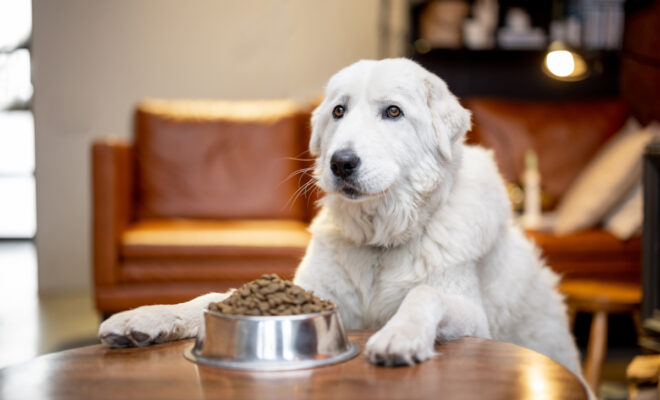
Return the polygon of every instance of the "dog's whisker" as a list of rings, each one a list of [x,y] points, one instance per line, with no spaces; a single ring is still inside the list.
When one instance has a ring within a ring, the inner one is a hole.
[[[301,187],[298,187],[294,193],[290,196],[286,203],[284,207],[292,207],[295,202],[298,198],[300,194],[303,189],[302,185]]]
[[[309,198],[310,193],[312,193],[315,191],[320,191],[320,189],[317,185],[317,180],[312,178],[304,186],[304,195]]]
[[[293,205],[298,199],[304,190],[304,186],[301,186],[291,195],[286,204],[285,207],[292,207]]]
[[[314,160],[314,158],[307,158],[291,157],[287,157],[286,159],[294,161],[309,162],[315,161]]]
[[[298,184],[299,185],[301,185],[302,180],[305,176],[306,177],[311,181],[316,179],[313,174],[314,169],[315,167],[314,166],[307,168],[306,171],[305,171],[299,175]],[[311,171],[312,173],[310,174],[309,172]]]
[[[306,182],[302,185],[298,187],[296,191],[292,194],[287,202],[284,207],[292,207],[295,202],[302,196],[308,197],[307,196],[310,190],[312,190],[315,185],[316,181],[313,177],[310,176],[310,180]]]
[[[308,163],[306,162],[312,162],[316,160],[316,157],[312,157],[311,154],[309,158],[303,157],[303,155],[309,154],[309,150],[306,150],[302,152],[297,154],[297,155],[285,157],[280,158],[280,160],[284,160],[302,162]]]
[[[302,168],[292,172],[279,183],[281,184],[298,175],[303,176],[308,175],[309,172],[313,170],[313,167],[309,167],[305,168]]]

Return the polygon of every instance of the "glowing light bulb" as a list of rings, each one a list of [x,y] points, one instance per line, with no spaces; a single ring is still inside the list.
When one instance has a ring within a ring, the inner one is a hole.
[[[575,69],[575,63],[573,55],[570,51],[564,50],[556,50],[548,53],[546,57],[546,65],[548,70],[553,74],[559,77],[567,77],[574,73]]]

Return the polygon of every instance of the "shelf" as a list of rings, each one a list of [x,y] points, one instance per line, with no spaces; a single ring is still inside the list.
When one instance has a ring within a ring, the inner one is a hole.
[[[585,51],[581,52],[590,69],[589,76],[584,80],[577,82],[565,82],[556,80],[546,75],[541,68],[546,54],[546,50],[510,50],[498,49],[488,50],[448,49],[434,49],[427,53],[412,55],[413,59],[445,80],[453,93],[459,97],[485,96],[529,100],[555,100],[587,98],[619,97],[619,81],[620,55],[618,51]]]

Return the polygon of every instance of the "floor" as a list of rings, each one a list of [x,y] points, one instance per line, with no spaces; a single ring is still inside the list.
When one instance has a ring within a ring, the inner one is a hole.
[[[634,356],[641,354],[641,350],[633,346],[625,346],[620,348],[614,348],[608,349],[607,357],[601,375],[601,382],[598,393],[598,398],[606,400],[623,400],[628,398],[628,387],[625,379],[627,366],[632,360]]]
[[[33,243],[18,241],[0,241],[0,368],[34,358],[39,355],[70,348],[97,343],[96,334],[100,318],[93,305],[92,296],[88,293],[76,293],[54,296],[37,296],[37,258]],[[627,321],[625,317],[618,317],[610,322],[610,339],[606,361],[602,373],[602,383],[598,394],[601,399],[615,400],[627,398],[625,379],[625,368],[634,356],[641,353],[635,342],[633,321]],[[575,332],[578,344],[584,352],[588,335],[589,315],[578,315]]]
[[[100,319],[94,308],[90,293],[72,293],[64,295],[37,296],[37,259],[34,244],[28,241],[0,241],[0,368],[12,364],[31,359],[39,355],[77,346],[96,343],[96,332]]]
[[[642,350],[637,344],[636,330],[632,318],[628,315],[611,315],[608,319],[608,347],[601,373],[601,381],[598,392],[598,398],[606,400],[623,400],[628,398],[628,391],[626,379],[626,368],[635,356],[642,354]],[[591,315],[579,313],[576,318],[574,332],[581,354],[585,355],[588,341]]]

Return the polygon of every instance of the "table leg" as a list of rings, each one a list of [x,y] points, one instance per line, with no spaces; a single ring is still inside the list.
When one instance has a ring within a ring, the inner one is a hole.
[[[596,311],[593,315],[591,326],[586,359],[585,364],[585,379],[595,393],[597,393],[599,381],[607,344],[607,320],[608,316],[606,312],[602,311]]]

